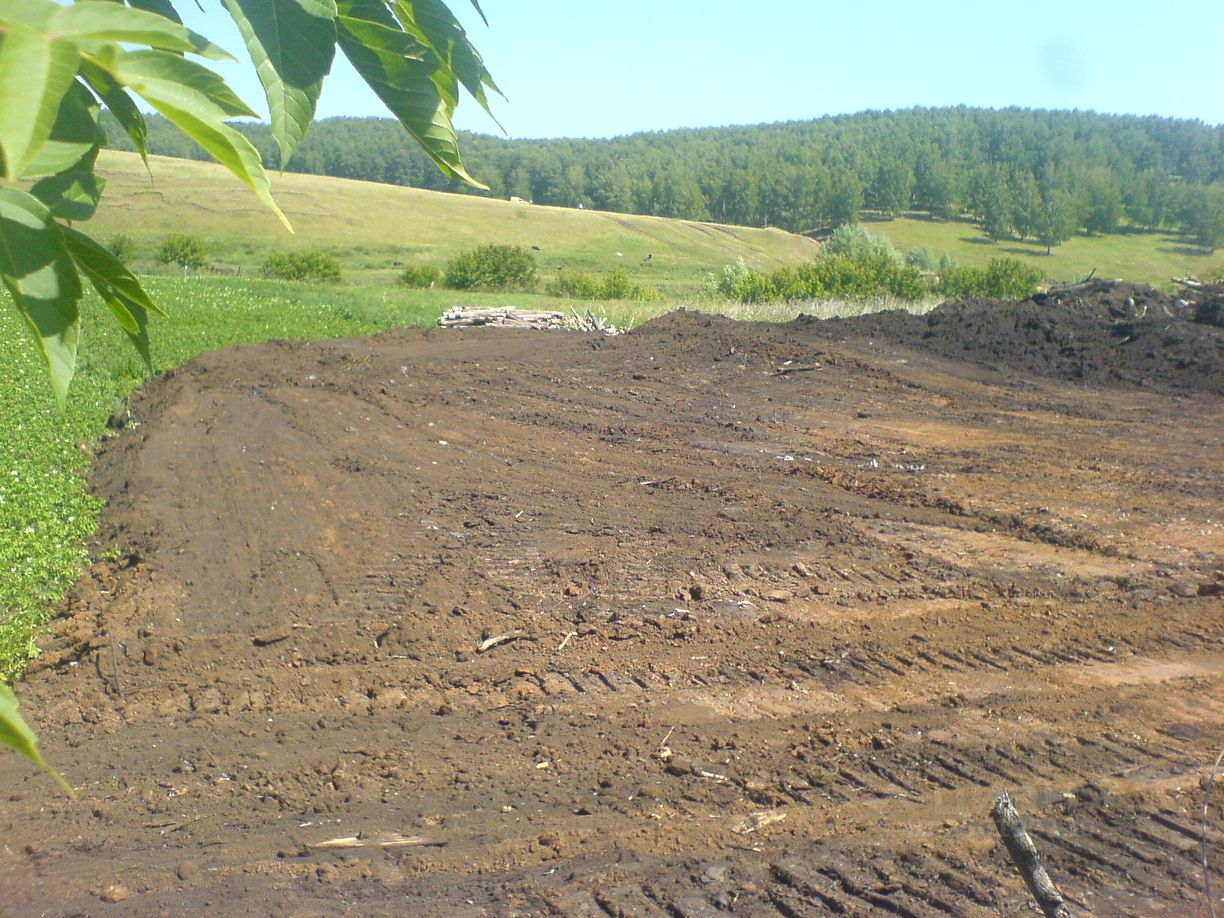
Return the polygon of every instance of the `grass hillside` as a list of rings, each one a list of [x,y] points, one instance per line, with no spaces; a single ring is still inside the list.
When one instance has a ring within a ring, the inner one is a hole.
[[[403,263],[429,263],[440,267],[456,253],[488,242],[540,247],[537,256],[544,277],[560,266],[597,273],[624,266],[641,283],[672,289],[694,286],[740,256],[766,270],[811,259],[819,248],[812,240],[774,229],[758,229],[526,204],[319,176],[287,173],[272,176],[273,194],[295,227],[290,235],[251,192],[217,164],[151,156],[152,179],[136,154],[103,151],[97,169],[107,180],[106,192],[89,230],[102,241],[123,232],[136,242],[138,260],[149,261],[163,237],[171,233],[194,233],[208,242],[211,261],[223,269],[255,271],[271,251],[320,246],[342,259],[347,279],[379,284],[391,283]]]
[[[1211,276],[1224,269],[1224,250],[1209,254],[1193,245],[1181,234],[1163,231],[1131,231],[1103,236],[1077,235],[1046,254],[1046,248],[1032,241],[1006,240],[991,244],[977,224],[967,221],[936,221],[923,217],[913,216],[887,220],[863,220],[872,232],[885,237],[902,252],[921,247],[929,248],[937,257],[947,252],[962,265],[985,265],[991,258],[1016,257],[1035,267],[1051,280],[1062,281],[1082,279],[1095,269],[1097,277],[1125,279],[1167,288],[1172,277],[1192,274],[1202,277]]]

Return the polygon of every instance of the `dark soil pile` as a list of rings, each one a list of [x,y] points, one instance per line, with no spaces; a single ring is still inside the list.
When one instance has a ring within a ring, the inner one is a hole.
[[[1148,286],[1103,281],[1090,286],[1041,294],[1025,301],[969,300],[946,303],[923,317],[895,311],[854,318],[820,321],[802,315],[794,324],[840,338],[862,337],[895,343],[949,358],[982,364],[1008,373],[1029,374],[1097,385],[1224,393],[1224,330],[1218,327],[1223,288],[1216,286],[1194,291],[1194,302],[1172,298]]]

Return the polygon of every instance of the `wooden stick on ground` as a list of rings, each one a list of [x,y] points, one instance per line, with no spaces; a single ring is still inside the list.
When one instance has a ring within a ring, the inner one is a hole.
[[[1019,871],[1046,918],[1072,918],[1072,914],[1064,903],[1063,898],[1040,863],[1037,851],[1007,793],[1003,793],[995,801],[991,814],[1012,860]]]

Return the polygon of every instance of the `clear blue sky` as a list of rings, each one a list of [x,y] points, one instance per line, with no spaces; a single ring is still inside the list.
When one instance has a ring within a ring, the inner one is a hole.
[[[1224,124],[1224,0],[1027,0],[1021,4],[985,0],[754,0],[624,0],[614,3],[573,0],[481,0],[491,25],[486,28],[466,0],[449,0],[508,99],[494,99],[494,111],[511,137],[602,137],[672,128],[798,120],[865,110],[954,105],[1072,109],[1194,118]],[[339,55],[320,104],[319,117],[387,114]],[[206,14],[185,0],[177,5],[192,26],[243,58],[242,42],[215,0],[205,0]],[[224,72],[252,107],[264,110],[261,90],[246,60]],[[471,99],[463,99],[456,120],[461,129],[498,132]]]

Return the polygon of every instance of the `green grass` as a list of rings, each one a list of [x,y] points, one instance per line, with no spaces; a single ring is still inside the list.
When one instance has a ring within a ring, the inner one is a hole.
[[[893,220],[865,220],[864,224],[874,233],[883,235],[902,252],[921,247],[929,248],[937,257],[947,252],[962,265],[985,266],[991,258],[1016,257],[1039,269],[1048,280],[1071,281],[1082,279],[1095,269],[1097,277],[1147,283],[1166,290],[1172,277],[1192,274],[1205,278],[1224,269],[1224,252],[1206,254],[1178,234],[1162,231],[1134,231],[1102,236],[1078,235],[1057,247],[1047,257],[1045,247],[1031,241],[1005,240],[991,244],[977,224],[967,221],[936,221],[918,217],[903,217]]]
[[[136,154],[102,151],[97,171],[107,179],[106,193],[88,231],[104,242],[122,232],[136,244],[136,271],[166,271],[153,258],[165,235],[187,232],[202,237],[208,245],[211,265],[218,273],[256,275],[270,252],[319,247],[340,258],[346,282],[390,287],[406,263],[443,265],[460,252],[488,243],[537,246],[542,288],[561,267],[600,274],[621,266],[635,281],[678,294],[697,291],[708,276],[742,255],[753,267],[769,270],[810,260],[819,249],[816,242],[775,229],[758,229],[527,204],[318,176],[287,173],[271,176],[274,194],[296,230],[290,235],[248,189],[218,165],[151,156],[152,179]]]

